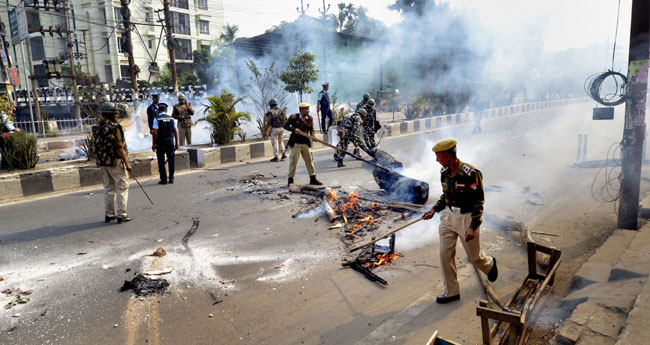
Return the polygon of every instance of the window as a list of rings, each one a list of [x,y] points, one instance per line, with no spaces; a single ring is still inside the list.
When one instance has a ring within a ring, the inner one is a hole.
[[[26,10],[26,16],[28,27],[28,29],[32,29],[39,30],[41,25],[39,13],[36,11],[30,10]]]
[[[129,66],[127,65],[120,65],[120,69],[121,77],[122,80],[130,80],[130,75]]]
[[[113,75],[112,66],[110,65],[105,65],[104,70],[105,75],[105,79],[104,81],[108,83],[112,83],[114,81],[113,79]]]
[[[44,76],[46,73],[45,68],[43,64],[33,65],[34,69],[34,75],[37,76]],[[49,83],[47,78],[39,78],[38,77],[37,82],[38,87],[48,87]]]
[[[171,0],[171,6],[174,7],[186,9],[189,9],[189,1],[187,0]]]
[[[196,3],[199,10],[208,10],[208,1],[206,0],[196,0]]]
[[[193,60],[192,53],[191,40],[187,39],[176,39],[176,43],[178,44],[176,51],[176,58],[180,60]]]
[[[200,34],[210,35],[209,34],[209,21],[199,20],[199,30]]]
[[[146,12],[145,15],[145,21],[147,22],[151,22],[151,14],[150,12]]]
[[[106,43],[106,49],[108,54],[112,53],[111,52],[110,47],[111,45],[110,38],[106,38],[107,42]]]
[[[174,12],[172,12],[172,32],[178,34],[191,35],[190,30],[190,21],[189,14]]]
[[[116,23],[124,21],[121,13],[121,8],[119,7],[114,7],[114,13],[115,21]]]
[[[148,40],[148,47],[149,49],[153,49],[153,40]]]
[[[32,53],[32,59],[35,60],[41,60],[45,59],[45,52],[43,38],[42,36],[31,37],[30,40],[31,47]]]

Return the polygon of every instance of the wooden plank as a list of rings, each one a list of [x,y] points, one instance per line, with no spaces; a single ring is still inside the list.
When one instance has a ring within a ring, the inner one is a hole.
[[[530,310],[528,310],[534,308],[537,301],[548,285],[550,281],[555,274],[562,259],[558,259],[551,269],[547,277],[540,285],[534,297],[530,300],[527,303],[522,311],[522,323],[525,323],[526,316]]]
[[[528,273],[529,277],[532,276],[536,276],[537,274],[536,250],[537,245],[533,242],[529,242],[527,243],[528,265]]]
[[[550,267],[552,267],[556,266],[556,262],[559,266],[559,263],[561,259],[561,253],[558,249],[551,254],[550,263]],[[548,284],[549,286],[553,286],[555,277],[555,273],[551,274],[552,269],[554,268],[551,268],[547,274],[547,276],[551,276],[551,278]]]
[[[426,345],[433,345],[435,342],[438,334],[438,330],[436,330],[427,342]]]
[[[483,344],[486,345],[490,345],[491,341],[489,323],[489,319],[486,317],[481,316],[481,327]],[[489,307],[488,306],[488,302],[485,300],[480,300],[479,302],[479,306],[485,308]]]
[[[484,316],[497,320],[509,322],[509,323],[520,324],[521,318],[521,314],[512,312],[499,311],[484,307],[479,306],[477,309],[477,315],[482,317]]]

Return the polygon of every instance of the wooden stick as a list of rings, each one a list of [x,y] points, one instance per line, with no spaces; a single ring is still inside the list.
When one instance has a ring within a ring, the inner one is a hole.
[[[427,345],[433,345],[435,342],[438,334],[438,330],[436,330],[426,344]]]
[[[154,204],[153,202],[143,187],[137,179],[133,173],[131,173],[131,175],[148,199],[152,205]]]
[[[418,219],[402,226],[374,240],[361,245],[354,248],[349,251],[351,253],[376,243],[377,242],[383,239],[388,237],[393,234],[420,221],[424,219],[420,218],[419,218]]]
[[[375,167],[379,169],[391,172],[391,170],[385,167],[378,164],[362,158],[359,156],[349,153],[349,152],[338,147],[330,144],[315,137],[305,133],[297,129],[296,128],[295,133],[309,138],[314,141],[322,144],[326,146],[348,155],[358,160],[362,161]]]

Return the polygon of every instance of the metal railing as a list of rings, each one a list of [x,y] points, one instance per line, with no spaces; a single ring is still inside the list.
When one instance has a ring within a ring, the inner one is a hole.
[[[96,123],[91,119],[66,119],[64,120],[45,120],[25,121],[14,121],[13,125],[23,131],[32,133],[39,137],[80,134],[89,133],[92,126]]]

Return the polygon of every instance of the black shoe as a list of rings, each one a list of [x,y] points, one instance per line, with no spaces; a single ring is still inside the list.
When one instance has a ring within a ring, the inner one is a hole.
[[[122,217],[117,217],[117,223],[120,224],[128,222],[132,220],[132,218],[128,217],[120,218]]]
[[[105,216],[105,222],[108,223],[116,219],[116,217],[114,216]]]
[[[165,180],[161,180],[157,183],[163,185],[167,184],[167,181]]]
[[[491,257],[493,258],[493,265],[489,272],[488,271],[487,277],[490,282],[493,282],[497,280],[498,276],[498,272],[497,261],[495,257]]]
[[[345,165],[342,160],[339,160],[337,166],[338,167],[344,167]]]
[[[285,160],[287,158],[286,154],[283,153],[281,157],[281,160]]]
[[[169,184],[173,184],[174,183],[174,179],[172,178],[170,178],[168,182]]]
[[[291,186],[289,185],[294,184],[294,180],[293,177],[289,177],[288,180],[288,186]]]
[[[308,184],[313,185],[323,185],[323,183],[318,180],[317,179],[315,175],[314,176],[310,176],[310,183]]]
[[[278,162],[278,158],[276,155],[274,158],[269,161],[271,162]]]
[[[441,295],[436,297],[436,302],[440,304],[445,304],[451,302],[460,300],[460,294],[456,294],[458,295],[451,296]]]

